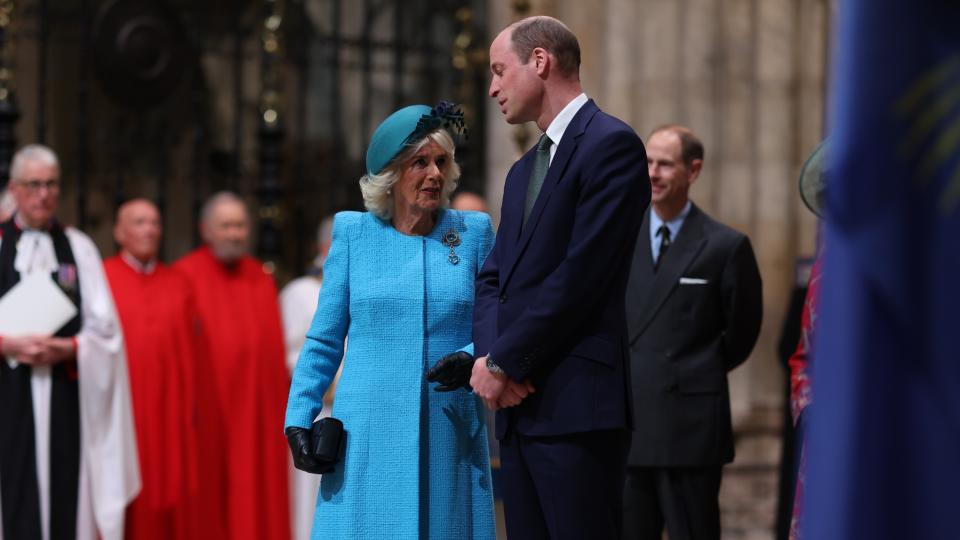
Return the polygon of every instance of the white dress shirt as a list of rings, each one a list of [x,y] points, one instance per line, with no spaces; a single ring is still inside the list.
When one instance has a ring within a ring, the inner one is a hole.
[[[567,104],[556,116],[547,128],[545,132],[552,142],[550,149],[550,163],[552,164],[553,158],[564,134],[568,126],[576,114],[589,99],[585,93],[581,93]]]

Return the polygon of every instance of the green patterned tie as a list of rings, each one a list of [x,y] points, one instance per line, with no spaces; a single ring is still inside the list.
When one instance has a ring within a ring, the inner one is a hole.
[[[543,184],[544,179],[547,173],[550,162],[550,148],[553,143],[545,132],[540,138],[537,147],[534,164],[530,178],[524,208],[523,221],[522,225],[525,226],[527,220],[536,201]]]

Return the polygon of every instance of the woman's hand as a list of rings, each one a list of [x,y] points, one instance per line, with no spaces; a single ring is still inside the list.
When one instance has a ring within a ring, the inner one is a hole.
[[[474,361],[473,356],[461,350],[447,355],[439,359],[426,373],[426,380],[431,383],[436,382],[440,384],[433,389],[440,392],[452,391],[462,387],[470,390],[470,379]]]
[[[329,462],[317,459],[313,454],[312,450],[311,437],[312,433],[310,429],[293,426],[285,428],[284,432],[287,438],[292,454],[293,460],[295,467],[306,472],[317,474],[331,473],[334,469],[334,464]]]

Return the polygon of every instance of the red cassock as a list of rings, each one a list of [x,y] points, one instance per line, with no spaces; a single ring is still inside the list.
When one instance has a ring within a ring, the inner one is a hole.
[[[128,509],[125,537],[132,540],[155,539],[193,539],[223,537],[225,528],[221,505],[213,503],[213,485],[218,482],[215,457],[209,448],[201,448],[200,435],[214,428],[213,406],[200,401],[201,381],[209,378],[209,367],[199,325],[199,317],[189,284],[179,272],[159,263],[150,274],[136,270],[118,255],[103,262],[124,333],[143,489]]]
[[[248,255],[229,267],[218,261],[208,247],[201,247],[174,264],[192,284],[209,353],[212,379],[199,385],[200,396],[209,396],[216,405],[221,441],[214,443],[224,468],[224,477],[219,500],[224,501],[228,538],[232,540],[257,539],[288,539],[290,535],[288,479],[288,450],[282,431],[289,381],[285,365],[283,336],[276,288],[272,276],[264,272],[260,262]]]

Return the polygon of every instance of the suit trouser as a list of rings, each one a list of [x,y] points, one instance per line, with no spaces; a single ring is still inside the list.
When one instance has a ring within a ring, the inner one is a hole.
[[[622,499],[626,458],[630,443],[629,432],[617,429],[547,437],[532,437],[511,433],[501,440],[501,468],[507,537],[520,540],[557,539],[584,539],[613,540],[621,537]]]
[[[634,540],[661,540],[664,524],[671,540],[720,540],[720,519],[718,499],[722,473],[722,465],[702,467],[628,467],[624,498],[624,538]]]

